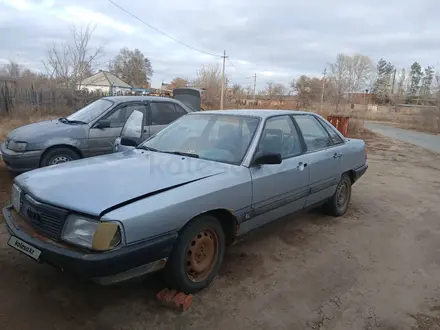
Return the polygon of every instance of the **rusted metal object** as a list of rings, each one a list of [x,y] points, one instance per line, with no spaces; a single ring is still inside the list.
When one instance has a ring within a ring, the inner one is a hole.
[[[331,115],[327,117],[327,120],[334,126],[338,129],[338,131],[346,137],[347,137],[348,133],[348,129],[349,119],[351,117],[345,116],[339,116]]]
[[[203,281],[208,277],[216,263],[219,253],[219,240],[217,235],[214,231],[207,229],[200,232],[193,238],[188,246],[185,254],[186,258],[186,271],[188,276],[192,281],[197,282]]]
[[[181,292],[178,293],[176,290],[172,290],[165,288],[156,294],[156,297],[161,304],[165,306],[176,310],[182,312],[186,311],[191,306],[193,297],[192,295],[186,295],[185,293]]]

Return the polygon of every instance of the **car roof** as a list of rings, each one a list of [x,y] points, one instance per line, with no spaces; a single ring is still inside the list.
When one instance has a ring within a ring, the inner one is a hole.
[[[304,114],[310,114],[310,112],[294,110],[287,110],[265,109],[230,109],[226,110],[212,110],[197,112],[197,114],[203,113],[204,114],[219,114],[226,115],[247,116],[251,116],[263,118],[267,118],[272,116],[281,115]]]
[[[167,97],[155,96],[112,96],[108,97],[103,97],[103,99],[109,100],[118,103],[133,101],[149,101],[168,102],[173,102],[181,104],[181,102],[172,98]]]

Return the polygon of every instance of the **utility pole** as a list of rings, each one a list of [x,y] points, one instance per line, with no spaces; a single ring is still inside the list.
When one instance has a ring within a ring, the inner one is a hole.
[[[224,58],[223,59],[222,79],[221,84],[221,91],[220,106],[220,110],[224,109],[223,108],[224,100],[224,96],[225,78],[225,61],[227,57],[226,54],[226,50],[224,50],[224,55],[220,57]]]
[[[257,76],[255,72],[254,76],[254,80],[253,93],[253,102],[255,106],[256,89],[256,78]]]
[[[321,93],[321,100],[320,109],[322,113],[323,110],[324,95],[325,83],[326,73],[326,69],[325,67],[323,74],[323,79]]]

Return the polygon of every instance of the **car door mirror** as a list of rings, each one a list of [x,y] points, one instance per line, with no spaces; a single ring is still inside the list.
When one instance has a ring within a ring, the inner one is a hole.
[[[144,116],[143,112],[138,110],[134,110],[129,117],[126,122],[121,132],[121,144],[128,145],[131,145],[122,143],[122,140],[128,139],[134,141],[138,145],[141,141],[144,130]]]
[[[106,128],[110,128],[111,126],[111,121],[107,119],[103,119],[101,120],[97,123],[96,128],[100,128],[101,129]]]
[[[138,144],[136,140],[135,142],[135,140],[128,137],[122,137],[120,141],[120,144],[126,146],[136,147]]]
[[[282,162],[282,158],[280,153],[264,152],[256,157],[253,162],[253,165],[262,165],[267,164],[265,165],[281,164]]]

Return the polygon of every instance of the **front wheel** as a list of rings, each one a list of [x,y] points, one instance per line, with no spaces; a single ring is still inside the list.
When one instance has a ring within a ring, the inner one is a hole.
[[[335,192],[331,198],[324,204],[324,211],[328,214],[337,217],[342,216],[346,213],[351,197],[351,188],[352,186],[351,181],[348,175],[344,174],[341,179],[337,187]]]
[[[203,215],[191,221],[181,232],[171,253],[164,271],[166,280],[169,286],[174,289],[187,293],[194,293],[208,286],[213,279],[217,274],[223,259],[225,248],[225,236],[221,225],[217,219],[210,215]]]
[[[40,167],[51,166],[49,165],[54,165],[75,160],[80,159],[80,157],[77,152],[69,148],[65,147],[57,147],[50,149],[44,153],[41,162]]]

